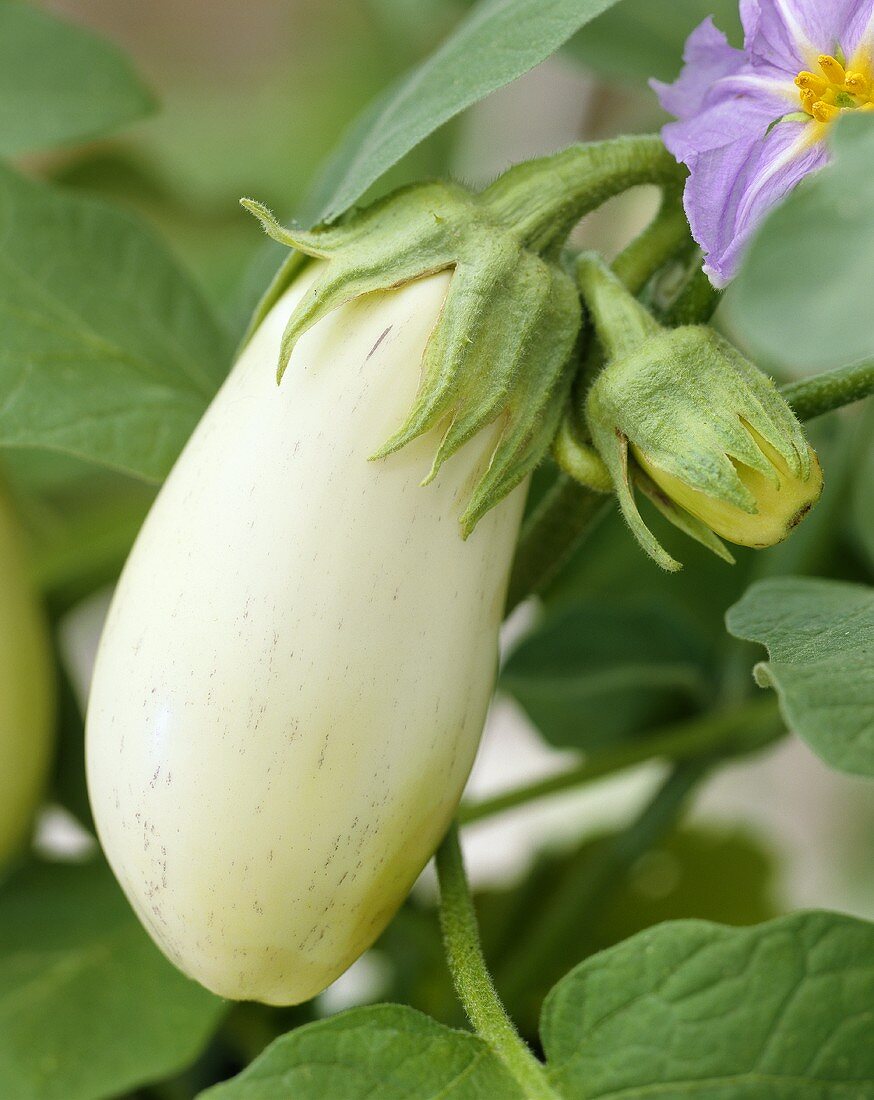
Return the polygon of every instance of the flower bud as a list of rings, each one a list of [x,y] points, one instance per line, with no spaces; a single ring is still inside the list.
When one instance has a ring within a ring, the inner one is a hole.
[[[584,296],[605,348],[607,364],[589,390],[586,409],[592,439],[611,474],[625,518],[643,547],[666,569],[678,568],[643,522],[635,504],[633,485],[641,489],[670,521],[725,558],[732,559],[718,536],[737,544],[760,548],[782,541],[816,501],[822,490],[821,468],[792,410],[771,381],[716,332],[703,325],[663,330],[601,263],[587,256],[580,271]]]

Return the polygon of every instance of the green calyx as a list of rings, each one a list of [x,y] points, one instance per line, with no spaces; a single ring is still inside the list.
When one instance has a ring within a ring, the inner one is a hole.
[[[283,336],[278,372],[280,380],[299,338],[333,309],[364,294],[391,289],[439,271],[453,272],[444,306],[424,352],[419,390],[406,419],[372,458],[381,459],[438,426],[443,432],[427,482],[466,441],[494,421],[502,424],[487,470],[474,487],[460,522],[465,538],[481,517],[526,477],[550,447],[568,400],[576,364],[574,353],[583,320],[578,289],[560,260],[565,238],[579,218],[611,196],[639,182],[676,186],[680,170],[656,138],[644,137],[574,147],[553,157],[516,166],[478,195],[447,181],[412,185],[349,215],[342,223],[306,230],[282,227],[263,206],[245,198],[241,203],[259,219],[270,236],[294,250],[259,306],[250,333],[293,280],[308,256],[327,260],[324,272],[294,310]]]
[[[640,489],[673,524],[727,560],[733,560],[718,535],[745,545],[764,546],[780,540],[817,498],[821,484],[818,465],[795,415],[770,379],[706,325],[663,329],[597,256],[587,254],[579,259],[579,284],[605,353],[606,363],[586,396],[585,415],[592,441],[609,473],[626,520],[643,548],[664,568],[674,570],[680,567],[658,542],[638,512],[634,489]]]

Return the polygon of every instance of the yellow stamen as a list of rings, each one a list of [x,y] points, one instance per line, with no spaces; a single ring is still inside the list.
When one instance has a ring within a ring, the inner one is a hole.
[[[838,117],[841,113],[840,108],[819,100],[813,106],[810,113],[812,114],[815,120],[821,123],[827,123],[832,121]]]
[[[820,124],[829,124],[839,117],[843,111],[857,109],[874,110],[874,58],[867,46],[858,50],[846,69],[840,52],[841,61],[833,55],[819,54],[818,63],[823,75],[805,70],[800,70],[793,81],[799,90],[799,97],[803,110]]]
[[[829,85],[828,81],[822,77],[808,71],[802,71],[795,77],[795,83],[800,89],[814,93],[818,97],[822,95],[827,89]]]
[[[845,78],[845,72],[844,68],[838,60],[832,56],[823,54],[818,56],[818,63],[821,69],[830,83],[843,85]]]
[[[812,116],[813,114],[813,107],[818,102],[816,94],[812,90],[802,89],[800,95],[802,106],[805,111]]]

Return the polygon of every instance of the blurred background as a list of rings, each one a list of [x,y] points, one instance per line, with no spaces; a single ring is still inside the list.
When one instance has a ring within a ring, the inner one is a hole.
[[[364,105],[432,49],[468,9],[461,0],[157,0],[139,4],[100,0],[54,0],[38,5],[94,29],[123,48],[156,96],[156,111],[114,137],[20,160],[25,171],[116,202],[150,222],[194,279],[235,341],[281,255],[237,204],[243,194],[262,200],[283,218],[311,216],[328,156]],[[874,912],[874,881],[869,873],[874,809],[864,784],[826,769],[799,741],[788,739],[762,755],[724,768],[702,788],[683,826],[632,865],[597,934],[597,946],[663,916],[699,915],[743,923],[799,906],[827,906],[869,916]],[[470,184],[484,184],[510,163],[577,141],[657,128],[664,120],[645,78],[676,76],[683,41],[693,26],[711,10],[725,29],[737,35],[735,3],[682,0],[655,14],[649,0],[626,0],[555,57],[453,121],[419,147],[378,186],[382,191],[406,179],[448,174]],[[606,603],[636,611],[660,602],[705,648],[732,645],[736,691],[746,692],[760,649],[725,639],[721,616],[755,575],[797,571],[857,575],[872,534],[861,529],[860,511],[840,510],[852,488],[835,460],[830,496],[795,539],[758,560],[743,553],[735,570],[682,547],[687,569],[680,577],[665,577],[637,550],[615,516],[605,521],[541,606],[524,605],[504,627],[508,655],[537,617]],[[98,473],[72,460],[7,454],[7,476],[24,501],[38,578],[60,622],[61,649],[75,696],[85,699],[93,654],[114,577],[153,491],[113,473]],[[649,765],[593,788],[552,798],[465,830],[465,848],[486,916],[507,923],[508,887],[523,880],[535,865],[558,879],[580,846],[628,821],[664,776],[660,766]],[[580,756],[575,742],[511,677],[493,708],[470,788],[479,797],[561,770]],[[381,944],[323,996],[316,1011],[330,1011],[374,997],[401,996],[405,973],[416,983],[415,1003],[444,1016],[453,1014],[416,922],[432,923],[433,882],[426,872],[409,912]],[[577,240],[613,254],[646,222],[655,197],[641,190],[608,205],[578,228]],[[68,812],[55,809],[41,823],[41,842],[48,851],[75,854],[90,842]],[[827,470],[831,452],[845,456],[861,429],[852,410],[814,428]],[[737,341],[758,355],[731,309],[730,294],[719,317]],[[690,711],[689,697],[659,701],[658,719]],[[798,368],[771,355],[763,365],[786,378]],[[840,567],[831,562],[835,524]],[[564,690],[585,692],[571,674]]]

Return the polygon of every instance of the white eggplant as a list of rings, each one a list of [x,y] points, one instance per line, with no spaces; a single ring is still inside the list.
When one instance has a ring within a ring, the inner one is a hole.
[[[426,863],[453,816],[477,749],[495,676],[498,630],[524,498],[522,485],[484,516],[469,540],[459,536],[458,517],[494,446],[496,427],[477,434],[422,488],[440,438],[432,430],[385,459],[367,460],[404,419],[416,394],[423,351],[441,311],[451,277],[447,271],[340,305],[299,339],[280,387],[275,378],[281,338],[289,316],[325,265],[317,261],[303,271],[262,322],[162,488],[120,579],[100,644],[87,723],[87,782],[103,849],[129,899],[158,945],[181,969],[221,996],[290,1005],[314,996],[347,968],[380,934]]]
[[[45,786],[51,754],[54,687],[49,643],[45,624],[28,576],[22,537],[12,507],[0,496],[0,869],[27,840]]]

